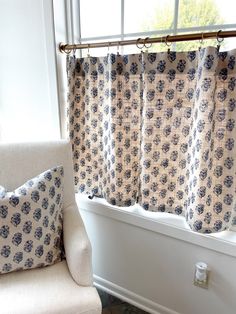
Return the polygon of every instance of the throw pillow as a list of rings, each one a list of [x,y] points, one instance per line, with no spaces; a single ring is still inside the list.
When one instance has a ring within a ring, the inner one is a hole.
[[[63,184],[63,166],[58,166],[42,173],[36,177],[30,180],[12,192],[6,192],[3,187],[0,199],[0,273],[5,273],[24,269],[28,269],[45,266],[53,264],[62,259],[63,250],[62,245],[62,218]]]

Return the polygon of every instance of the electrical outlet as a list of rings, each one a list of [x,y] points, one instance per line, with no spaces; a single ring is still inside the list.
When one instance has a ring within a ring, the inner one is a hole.
[[[197,264],[196,262],[195,268],[194,281],[194,285],[199,287],[207,289],[208,288],[209,276],[209,270],[207,264],[202,262],[198,262]]]

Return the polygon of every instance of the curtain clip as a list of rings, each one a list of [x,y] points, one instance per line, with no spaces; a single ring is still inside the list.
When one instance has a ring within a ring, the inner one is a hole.
[[[108,55],[110,52],[110,48],[111,44],[112,43],[108,42],[108,53],[107,51]]]
[[[90,55],[90,44],[88,44],[87,56],[89,59]]]
[[[94,197],[95,195],[95,193],[90,194],[92,195],[88,195],[88,197],[91,201]]]
[[[201,40],[199,40],[200,45],[198,50],[200,51],[201,49],[201,45],[203,45],[204,41],[204,34],[202,31],[202,36]]]
[[[121,55],[120,54],[119,49],[120,51],[120,42],[118,40],[117,49],[117,56]]]

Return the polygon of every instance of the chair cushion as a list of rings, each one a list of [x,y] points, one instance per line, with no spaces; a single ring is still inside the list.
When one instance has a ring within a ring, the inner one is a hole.
[[[12,192],[4,193],[3,187],[0,202],[0,273],[4,273],[12,271],[39,267],[52,264],[61,260],[62,254],[62,207],[63,185],[62,181],[63,171],[62,165],[46,171],[34,178],[28,181],[23,185]]]
[[[65,260],[54,265],[20,272],[14,272],[2,275],[0,279],[1,281],[1,285],[0,302],[1,306],[0,310],[1,314],[70,314],[79,314],[83,313],[90,314],[101,314],[101,304],[96,289],[93,287],[84,287],[78,286],[72,278],[67,267],[66,261]]]

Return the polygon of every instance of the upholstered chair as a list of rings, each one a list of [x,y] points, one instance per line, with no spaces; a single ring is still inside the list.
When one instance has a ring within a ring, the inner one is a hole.
[[[75,201],[75,195],[73,181],[72,152],[70,143],[61,139],[60,141],[38,143],[0,144],[0,185],[4,187],[9,191],[13,191],[25,182],[46,170],[56,166],[62,165],[64,169],[63,220],[63,238],[65,254],[65,259],[52,265],[31,269],[14,271],[0,274],[0,314],[67,314],[79,314],[83,313],[90,314],[97,314],[101,313],[101,303],[97,291],[93,286],[92,273],[91,246],[85,228]],[[0,216],[0,229],[2,224]],[[1,259],[5,258],[0,256]]]

